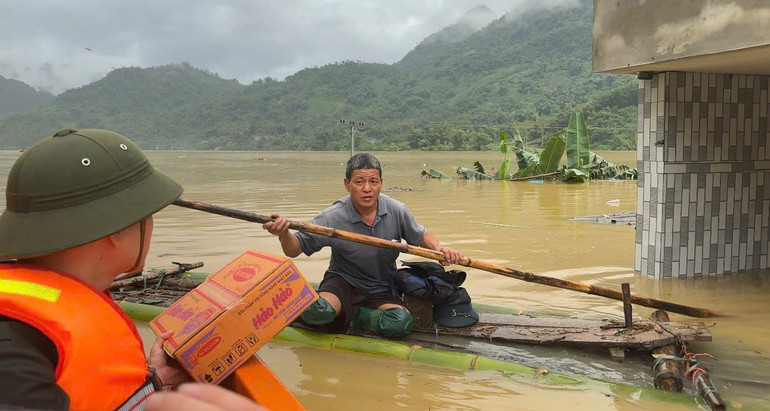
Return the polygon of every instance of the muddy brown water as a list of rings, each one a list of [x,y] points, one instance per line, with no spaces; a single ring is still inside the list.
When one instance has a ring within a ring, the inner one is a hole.
[[[383,192],[407,204],[416,217],[446,245],[460,249],[466,256],[540,274],[618,289],[623,282],[631,283],[631,292],[650,297],[736,313],[734,317],[703,320],[711,330],[714,342],[695,344],[695,351],[712,353],[719,361],[707,361],[717,388],[730,407],[745,409],[770,409],[770,277],[766,270],[703,280],[657,281],[633,274],[634,228],[627,225],[604,225],[566,219],[577,216],[635,211],[637,182],[611,181],[578,184],[421,179],[420,172],[432,168],[453,176],[452,165],[470,166],[478,159],[488,170],[501,164],[498,152],[375,152],[383,165]],[[689,406],[612,393],[608,388],[560,386],[483,371],[459,370],[348,352],[323,350],[293,343],[270,342],[259,354],[308,409],[315,410],[358,409],[382,410],[401,409],[497,410],[512,409],[637,410],[694,409]],[[265,214],[277,212],[293,220],[309,222],[316,213],[346,194],[342,183],[347,152],[200,152],[148,151],[152,164],[185,185],[185,198]],[[280,255],[279,241],[255,224],[171,206],[156,215],[153,242],[146,266],[167,266],[173,261],[205,261],[204,271],[215,271],[249,248]],[[475,302],[531,311],[587,318],[623,318],[622,305],[614,300],[524,282],[469,268],[465,286]],[[498,347],[462,341],[469,349],[555,372],[639,386],[651,386],[651,356],[632,354],[622,364],[611,362],[605,353],[563,348],[520,346]],[[325,250],[310,257],[301,256],[293,260],[310,281],[320,281],[330,254]],[[0,183],[4,188],[9,170],[19,152],[4,151],[0,153]],[[635,152],[600,153],[610,161],[635,165]],[[634,305],[634,315],[647,317],[653,310]],[[148,346],[153,333],[143,324],[138,324]],[[674,314],[671,320],[700,321]],[[418,257],[402,255],[407,261]]]

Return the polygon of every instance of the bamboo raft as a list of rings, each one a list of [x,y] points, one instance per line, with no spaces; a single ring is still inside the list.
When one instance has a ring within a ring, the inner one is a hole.
[[[508,316],[499,321],[485,316],[482,321],[460,332],[471,339],[496,339],[502,342],[525,342],[541,344],[570,344],[580,347],[602,346],[608,348],[614,360],[622,361],[626,350],[632,348],[656,351],[657,359],[653,367],[656,385],[665,390],[678,388],[677,384],[657,384],[659,377],[668,377],[670,372],[685,367],[665,367],[666,363],[679,362],[686,365],[685,376],[692,376],[693,384],[712,410],[720,410],[725,408],[708,376],[708,371],[700,365],[699,357],[707,354],[692,353],[687,345],[691,341],[711,341],[711,335],[702,323],[679,325],[667,321],[666,311],[701,318],[731,316],[731,314],[702,307],[696,307],[630,294],[630,284],[622,283],[622,292],[604,287],[545,276],[479,260],[464,257],[455,264],[478,269],[521,281],[531,282],[622,301],[625,321],[603,324],[579,324],[571,318],[545,328],[540,326],[542,320],[536,324],[515,322]],[[443,252],[322,226],[289,220],[290,229],[410,254],[442,262],[446,261]],[[191,200],[178,199],[173,203],[178,206],[250,222],[264,224],[273,221],[273,217]],[[415,318],[417,333],[410,334],[407,338],[433,327],[436,336],[458,333],[458,329],[445,330],[433,324],[432,307],[410,304],[409,308]],[[632,304],[655,308],[666,317],[651,318],[652,324],[646,324],[632,317]],[[681,357],[666,352],[677,352]],[[294,329],[296,323],[286,329]],[[579,335],[583,338],[570,338]]]
[[[712,337],[703,322],[666,322],[666,330],[651,320],[636,319],[628,326],[610,319],[599,320],[543,316],[535,314],[521,314],[480,312],[480,321],[468,327],[454,328],[435,326],[432,317],[432,306],[415,299],[407,298],[408,305],[415,318],[415,331],[480,339],[491,342],[544,345],[550,344],[598,348],[618,348],[649,351],[655,348],[673,344],[678,340],[686,342],[711,341]],[[110,289],[113,300],[162,307],[168,307],[180,297],[199,285],[205,278],[205,274],[188,273],[189,270],[201,267],[203,262],[147,270],[142,276],[116,281]],[[320,327],[319,331],[328,331]]]
[[[711,341],[712,337],[707,327],[701,322],[670,322],[667,316],[648,319],[634,318],[631,323],[608,319],[598,320],[545,316],[478,304],[473,305],[479,311],[480,321],[468,327],[460,328],[441,327],[433,323],[432,308],[429,304],[407,297],[407,303],[415,318],[415,331],[401,340],[388,341],[388,344],[405,344],[412,347],[433,347],[441,351],[457,354],[479,355],[460,346],[442,340],[442,338],[453,337],[482,341],[497,345],[522,344],[563,346],[577,348],[608,350],[614,361],[623,361],[626,351],[650,351],[654,356],[663,355],[673,356],[680,353],[677,347],[691,343]],[[141,276],[117,280],[110,289],[112,296],[131,317],[137,320],[149,321],[179,298],[204,281],[207,274],[188,272],[204,264],[200,262],[147,270]],[[279,335],[289,335],[306,340],[309,332],[346,340],[355,337],[364,338],[367,352],[375,341],[385,341],[379,337],[356,330],[335,330],[307,326],[296,322]],[[682,391],[685,368],[678,361],[666,360],[654,367],[654,386],[667,391]],[[709,391],[702,374],[698,380],[703,387],[697,387],[698,391]],[[720,410],[718,404],[710,409]]]

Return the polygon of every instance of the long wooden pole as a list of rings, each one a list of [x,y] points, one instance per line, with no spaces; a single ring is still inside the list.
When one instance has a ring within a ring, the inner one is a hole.
[[[517,270],[496,264],[468,258],[464,258],[459,264],[516,279],[610,298],[621,301],[623,297],[621,292],[603,287],[544,276]],[[290,221],[290,229],[360,243],[419,256],[440,261],[445,261],[443,254],[439,251],[424,248],[336,229],[302,222]],[[704,308],[692,307],[645,297],[631,295],[631,303],[700,318],[728,316],[726,314]],[[175,205],[252,222],[263,223],[274,221],[271,217],[250,212],[227,208],[201,202],[179,199],[174,202]]]

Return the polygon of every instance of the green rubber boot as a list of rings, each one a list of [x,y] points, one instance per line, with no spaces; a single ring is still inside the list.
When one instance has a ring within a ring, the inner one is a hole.
[[[413,316],[405,310],[400,308],[392,308],[385,310],[380,310],[360,307],[357,315],[353,323],[354,328],[370,332],[387,337],[401,337],[410,333],[413,328]]]
[[[337,314],[333,307],[326,299],[320,297],[300,315],[301,320],[307,324],[314,325],[324,325],[333,322],[337,315]]]

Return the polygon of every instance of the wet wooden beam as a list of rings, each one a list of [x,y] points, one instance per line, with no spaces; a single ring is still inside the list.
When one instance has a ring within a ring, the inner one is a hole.
[[[622,294],[622,298],[624,314],[625,326],[630,328],[632,325],[632,306],[630,300],[630,283],[621,283]]]
[[[656,331],[654,322],[647,320],[635,321],[632,327],[623,327],[623,323],[614,323],[608,320],[597,320],[549,317],[536,317],[499,314],[480,313],[480,322],[467,328],[452,328],[438,327],[438,334],[455,335],[528,344],[558,344],[578,346],[589,346],[602,348],[618,347],[633,348],[639,350],[646,350],[676,343],[676,337],[667,332]],[[684,341],[711,341],[711,334],[702,322],[686,323],[671,322],[666,325]],[[601,328],[613,324],[621,325],[621,328]]]
[[[202,261],[188,264],[179,264],[175,263],[175,265],[163,268],[153,268],[145,270],[140,274],[123,276],[116,280],[111,284],[110,289],[119,289],[120,287],[133,286],[141,286],[146,283],[157,283],[161,277],[169,276],[183,273],[193,269],[203,267],[204,263]]]
[[[406,295],[405,300],[408,308],[414,319],[414,330],[423,331],[429,332],[434,330],[433,319],[433,305],[429,302],[416,297]]]

